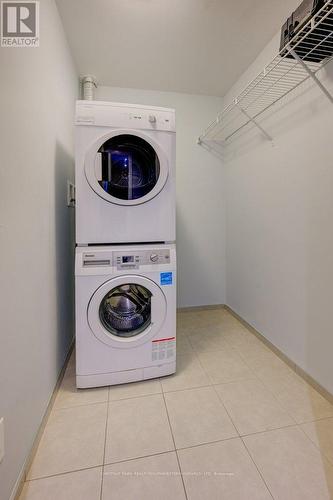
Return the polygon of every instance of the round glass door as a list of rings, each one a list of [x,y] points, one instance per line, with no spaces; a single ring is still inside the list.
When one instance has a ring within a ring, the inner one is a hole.
[[[147,202],[153,198],[160,192],[167,181],[169,170],[167,157],[159,144],[141,132],[130,133],[119,129],[116,133],[112,133],[100,138],[88,151],[85,160],[85,172],[87,180],[93,190],[106,201],[120,205],[136,205]]]
[[[166,298],[160,286],[155,282],[144,276],[132,275],[123,275],[108,280],[95,290],[90,299],[87,310],[87,317],[90,328],[94,336],[102,342],[115,348],[125,349],[141,345],[147,342],[159,332],[166,318],[167,308]]]
[[[136,136],[124,134],[113,137],[106,141],[99,149],[101,167],[98,182],[104,191],[113,197],[123,200],[135,200],[143,197],[149,193],[155,186],[158,181],[160,173],[160,164],[159,159],[154,149],[148,142],[141,138]]]
[[[152,294],[148,289],[141,285],[130,283],[128,284],[123,284],[114,288],[107,293],[102,300],[99,309],[99,317],[105,329],[111,334],[121,338],[135,337],[144,331],[151,323],[151,300]]]

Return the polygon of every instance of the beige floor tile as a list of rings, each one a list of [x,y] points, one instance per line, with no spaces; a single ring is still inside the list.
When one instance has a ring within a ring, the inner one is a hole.
[[[194,335],[202,335],[208,332],[213,333],[220,333],[224,334],[233,331],[240,331],[238,330],[249,332],[236,319],[227,312],[221,309],[212,309],[214,310],[209,310],[193,312],[179,313],[177,317],[177,334]]]
[[[188,337],[190,343],[193,349],[198,353],[219,350],[230,347],[227,341],[222,332],[217,331],[213,331],[209,328],[202,331],[202,332],[190,334]]]
[[[252,334],[241,324],[236,324],[234,325],[229,325],[225,330],[224,334],[230,346],[236,349],[238,348],[247,347],[251,345],[258,344],[260,341]]]
[[[109,409],[105,457],[105,463],[111,463],[123,460],[131,459],[168,451],[173,450],[174,446],[166,411],[164,400],[162,395],[157,394],[149,396],[110,402]]]
[[[242,358],[245,361],[249,361],[252,357],[252,359],[264,355],[268,352],[270,352],[264,343],[252,336],[254,338],[247,338],[242,342],[237,345],[233,345],[232,342],[230,343]]]
[[[177,356],[177,370],[175,374],[161,378],[161,383],[163,391],[166,392],[210,385],[210,380],[203,370],[194,352]]]
[[[254,464],[240,439],[232,439],[226,441],[185,449],[178,452],[180,464],[184,479],[188,500],[223,500],[272,500],[270,495]]]
[[[109,395],[110,401],[125,399],[155,394],[161,393],[162,391],[160,382],[157,378],[153,380],[148,380],[137,382],[110,386],[109,391]]]
[[[298,427],[290,427],[244,437],[244,441],[268,486],[275,500],[328,500],[332,498],[333,492],[333,466],[321,456],[317,449]]]
[[[230,330],[239,328],[243,329],[244,328],[242,324],[230,314],[224,311],[219,310],[215,310],[210,313],[207,312],[207,316],[200,319],[203,325],[215,327],[220,327],[222,331]]]
[[[267,366],[261,373],[259,377],[258,377],[267,388],[271,392],[276,396],[287,388],[297,387],[304,382],[296,373],[288,368],[284,369],[272,367]],[[253,373],[258,374],[253,369]]]
[[[189,352],[192,352],[192,346],[187,336],[183,335],[177,335],[177,345],[176,347],[177,351],[177,355],[185,354]]]
[[[272,395],[259,380],[247,380],[214,386],[220,396],[231,418],[239,433],[244,435],[277,428],[295,424],[295,422]]]
[[[246,379],[253,378],[253,374],[249,368],[240,357],[234,349],[230,348],[226,348],[220,351],[199,353],[199,359],[205,371],[213,384],[217,384]]]
[[[100,500],[100,496],[102,475],[102,468],[100,467],[50,477],[26,482],[18,500]]]
[[[327,400],[311,387],[308,387],[305,391],[295,394],[287,392],[283,395],[279,395],[277,398],[285,409],[290,413],[297,423],[303,423],[333,416],[333,407]]]
[[[129,461],[106,466],[104,472],[102,500],[171,500],[185,500],[184,490],[175,453],[171,452],[144,458]]]
[[[333,464],[333,418],[326,419],[320,420],[313,422],[305,423],[300,426],[306,434],[311,440],[319,449],[322,455],[325,455]]]
[[[214,390],[212,387],[205,387],[181,391],[166,393],[165,397],[171,425],[177,449],[229,438],[237,436],[237,433],[226,411]]]
[[[185,335],[190,332],[200,319],[200,314],[196,312],[186,312],[184,313],[178,313],[177,316],[177,335],[181,335],[185,334]]]
[[[92,404],[102,402],[107,402],[108,398],[108,387],[89,389],[77,389],[76,384],[75,365],[70,364],[67,368],[56,398],[54,408],[65,408],[80,405]]]
[[[303,423],[333,416],[333,406],[328,401],[297,375],[292,372],[289,374],[277,377],[273,380],[266,379],[265,384],[269,390],[273,392],[279,402],[294,419],[298,423]]]
[[[253,350],[249,349],[248,355],[246,358],[246,362],[251,369],[255,371],[256,375],[260,378],[265,377],[266,373],[289,373],[291,370],[288,365],[270,350],[261,350],[257,345],[257,350]],[[262,344],[259,340],[258,343]]]
[[[178,325],[180,328],[189,333],[198,328],[217,328],[236,327],[241,325],[234,317],[225,311],[221,309],[209,309],[207,310],[179,313],[177,317]]]
[[[287,367],[285,370],[266,367],[265,376],[262,372],[260,378],[269,391],[272,392],[283,407],[294,419],[298,423],[304,423],[323,418],[328,418],[333,416],[333,406],[298,375]]]
[[[52,411],[28,475],[28,479],[38,478],[52,475],[100,465],[103,463],[103,456],[107,411],[107,404],[101,403],[100,404],[90,405],[56,410]]]

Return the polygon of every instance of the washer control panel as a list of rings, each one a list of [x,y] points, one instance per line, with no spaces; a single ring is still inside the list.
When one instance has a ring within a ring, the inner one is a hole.
[[[170,264],[170,249],[149,249],[147,250],[135,251],[131,252],[130,250],[125,252],[123,251],[113,251],[113,265],[119,269],[134,269],[144,265],[163,264]]]

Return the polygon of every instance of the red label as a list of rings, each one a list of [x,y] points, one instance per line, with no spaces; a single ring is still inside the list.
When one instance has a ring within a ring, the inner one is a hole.
[[[170,338],[166,338],[154,340],[152,341],[153,343],[160,342],[175,340],[176,337],[168,337]]]

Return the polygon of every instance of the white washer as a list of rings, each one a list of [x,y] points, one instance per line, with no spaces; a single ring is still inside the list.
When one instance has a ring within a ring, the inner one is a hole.
[[[82,388],[118,384],[153,378],[173,374],[176,369],[176,249],[174,244],[152,245],[82,247],[76,247],[76,373],[77,387]]]
[[[78,245],[144,242],[171,242],[175,240],[175,113],[172,109],[97,101],[76,101],[76,241]]]

